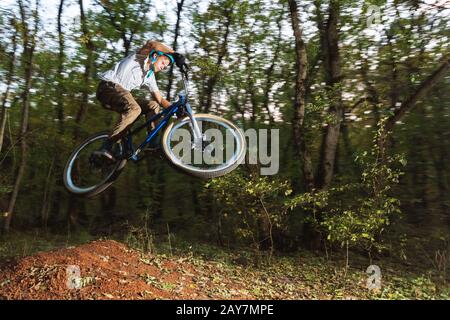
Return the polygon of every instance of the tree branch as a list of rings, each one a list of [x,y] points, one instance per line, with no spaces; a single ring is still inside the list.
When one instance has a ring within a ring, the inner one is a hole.
[[[448,54],[444,57],[443,61],[439,67],[422,82],[414,93],[408,97],[406,101],[402,104],[400,108],[395,111],[394,115],[389,118],[386,123],[385,128],[386,131],[391,131],[395,125],[405,114],[407,112],[413,109],[417,102],[428,94],[429,91],[443,78],[450,67],[450,54]]]

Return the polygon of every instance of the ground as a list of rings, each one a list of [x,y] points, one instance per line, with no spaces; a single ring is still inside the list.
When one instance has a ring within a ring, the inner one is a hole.
[[[287,259],[279,258],[273,263],[262,268],[251,266],[245,261],[238,261],[231,263],[206,260],[189,254],[179,255],[149,254],[133,249],[122,243],[111,240],[98,240],[86,244],[36,254],[19,259],[12,260],[4,264],[0,271],[0,299],[202,299],[327,299],[416,298],[420,299],[441,298],[448,298],[447,293],[438,292],[431,282],[421,276],[407,282],[391,274],[384,283],[382,290],[372,292],[367,289],[367,275],[364,270],[341,270],[329,265],[306,256]],[[80,271],[78,279],[70,274]]]

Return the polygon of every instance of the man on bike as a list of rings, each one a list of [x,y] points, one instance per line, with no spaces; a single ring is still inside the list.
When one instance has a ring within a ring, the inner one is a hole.
[[[120,61],[110,70],[99,75],[101,80],[98,86],[97,93],[97,98],[102,104],[104,108],[120,113],[120,119],[110,133],[110,138],[104,144],[101,150],[94,152],[97,155],[114,161],[114,156],[111,151],[113,145],[124,136],[126,130],[139,116],[142,112],[148,118],[160,112],[160,107],[167,108],[172,104],[164,98],[160,92],[156,82],[155,74],[168,68],[171,64],[175,63],[181,69],[186,66],[184,56],[176,52],[168,46],[158,41],[148,41],[145,45],[135,52]],[[154,100],[135,99],[131,93],[131,91],[142,86],[147,86]],[[149,129],[154,129],[156,124],[152,123]]]

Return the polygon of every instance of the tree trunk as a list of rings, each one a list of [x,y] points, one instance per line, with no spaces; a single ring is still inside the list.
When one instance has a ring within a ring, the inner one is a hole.
[[[262,109],[266,110],[269,118],[269,125],[272,126],[274,121],[274,119],[269,109],[269,95],[274,81],[273,80],[275,64],[276,60],[272,59],[271,65],[267,68],[266,72],[266,81],[264,90],[264,94],[263,105]],[[275,48],[274,53],[274,57],[278,57],[280,50],[281,39],[282,33],[282,24],[281,24],[283,17],[283,10],[280,10],[280,14],[276,22],[278,29],[278,34],[276,40]]]
[[[17,36],[18,30],[15,19],[11,19],[11,25],[14,29],[12,40],[12,51],[10,54],[10,58],[8,66],[8,71],[6,81],[6,89],[3,97],[1,106],[0,125],[0,153],[3,145],[4,137],[4,133],[6,125],[7,113],[6,102],[7,104],[11,83],[14,76],[15,63],[16,59],[17,41]]]
[[[248,74],[247,77],[247,81],[246,90],[250,100],[251,110],[251,114],[250,119],[251,123],[251,127],[255,128],[258,111],[258,105],[256,96],[257,88],[253,77],[253,73],[251,69],[252,65],[252,57],[250,51],[251,47],[250,46],[250,41],[247,41],[246,46],[245,54],[244,55],[246,59],[246,69]]]
[[[89,87],[88,84],[90,79],[92,66],[93,66],[94,55],[95,47],[91,39],[91,36],[86,23],[86,19],[83,6],[83,0],[79,0],[81,27],[84,36],[87,40],[85,44],[87,51],[87,57],[85,63],[85,68],[83,76],[83,82],[85,85],[82,91],[82,97],[80,105],[75,121],[77,125],[76,130],[75,138],[79,138],[79,124],[83,121],[85,116],[87,112],[89,91]]]
[[[365,59],[361,53],[360,58],[362,61],[361,73],[361,77],[368,95],[368,99],[367,99],[370,103],[372,107],[374,126],[376,128],[380,120],[380,113],[379,109],[380,99],[377,91],[372,81],[370,81],[369,72],[369,62],[366,57]],[[360,45],[359,49],[360,53],[362,51],[362,47]]]
[[[33,60],[36,43],[37,33],[39,21],[38,11],[39,7],[39,0],[36,1],[36,9],[33,14],[34,22],[34,29],[32,33],[28,26],[26,12],[23,2],[20,0],[18,2],[20,10],[21,22],[21,28],[23,43],[23,51],[22,56],[24,68],[24,79],[25,83],[23,92],[22,93],[22,114],[19,135],[21,155],[21,158],[18,171],[16,175],[12,193],[9,202],[8,209],[5,215],[4,230],[7,234],[9,231],[14,210],[26,166],[28,153],[27,137],[30,102],[30,91],[32,83],[33,67]]]
[[[95,48],[90,35],[86,22],[86,18],[83,4],[83,0],[79,0],[80,18],[81,28],[83,35],[86,40],[85,44],[87,51],[87,56],[85,61],[83,79],[84,86],[82,90],[82,96],[79,108],[75,120],[75,127],[73,135],[73,141],[77,142],[80,137],[80,128],[79,126],[85,117],[87,112],[89,88],[88,85],[90,78],[93,61],[93,52]],[[78,223],[80,210],[82,205],[77,197],[71,194],[68,203],[68,214],[67,214],[69,226],[70,229],[70,224],[77,225]],[[76,176],[76,167],[73,172]]]
[[[6,125],[7,115],[8,117],[7,111],[8,111],[5,105],[6,103],[6,97],[8,93],[9,90],[7,88],[6,92],[2,105],[0,117],[0,152],[1,152],[3,144],[4,138],[4,133]]]
[[[63,83],[63,77],[62,72],[63,74],[64,56],[65,56],[64,51],[64,36],[62,30],[62,26],[61,19],[63,11],[64,1],[66,0],[60,0],[58,11],[57,21],[58,39],[59,47],[58,60],[58,64],[57,77],[58,81],[57,104],[57,112],[58,126],[60,134],[64,134],[64,115],[63,96],[65,91],[65,87]]]
[[[48,212],[53,211],[58,214],[60,209],[60,205],[63,197],[63,191],[64,189],[62,176],[63,172],[63,161],[61,157],[62,153],[61,151],[63,147],[62,139],[65,131],[64,106],[64,95],[66,92],[63,75],[65,56],[65,49],[64,34],[62,28],[62,18],[64,2],[66,0],[60,0],[58,11],[57,22],[58,42],[59,46],[58,51],[57,83],[56,101],[57,103],[55,113],[58,120],[58,134],[54,138],[54,147],[55,153],[52,161],[54,162],[55,182],[56,188],[54,196],[50,193],[47,197],[47,201],[48,203],[45,214],[45,219],[43,218],[44,225],[46,226],[48,219]]]
[[[177,19],[175,27],[174,39],[172,47],[173,51],[177,51],[177,47],[178,43],[177,44],[179,33],[179,29],[181,18],[181,14],[184,2],[184,0],[179,1],[181,2],[177,2]],[[171,99],[171,92],[174,75],[173,77],[173,71],[174,65],[171,65],[169,72],[168,79],[168,83],[166,89],[167,94],[166,96],[166,100],[170,101]]]
[[[46,177],[44,189],[41,210],[41,224],[45,231],[47,230],[48,222],[48,215],[50,210],[51,198],[52,179],[51,179],[53,175],[53,168],[56,160],[55,158],[57,157],[54,157],[49,167],[47,177]]]
[[[296,75],[295,96],[294,107],[293,130],[293,136],[297,151],[302,161],[302,170],[305,183],[305,187],[308,191],[314,189],[314,174],[313,174],[311,158],[306,146],[306,141],[304,141],[304,125],[305,107],[306,103],[305,99],[307,71],[307,57],[305,44],[302,37],[302,30],[300,26],[299,15],[297,4],[295,0],[289,0],[289,5],[291,17],[291,22],[295,38],[296,62]]]
[[[341,82],[340,58],[338,45],[339,37],[338,27],[339,11],[339,2],[336,0],[331,0],[329,7],[329,15],[326,27],[326,55],[325,72],[329,95],[331,102],[329,109],[329,113],[334,120],[324,129],[324,133],[321,150],[321,155],[319,165],[319,171],[317,185],[319,188],[325,190],[329,188],[333,177],[335,160],[338,145],[342,115],[342,100],[340,87]]]
[[[222,65],[222,62],[226,55],[228,51],[228,39],[231,25],[232,21],[232,8],[226,8],[223,13],[226,19],[225,24],[225,31],[223,41],[220,46],[216,63],[216,65],[219,69]],[[216,72],[213,76],[208,79],[206,89],[206,102],[201,104],[203,108],[202,112],[207,114],[210,110],[212,105],[212,97],[214,89],[216,84],[219,79],[219,72]]]
[[[425,97],[428,92],[445,76],[450,67],[450,55],[446,55],[443,60],[440,66],[423,81],[418,87],[415,92],[410,95],[394,113],[394,115],[389,118],[385,125],[385,131],[387,132],[391,131],[394,127],[397,121],[400,121],[408,111],[411,111],[419,100]]]

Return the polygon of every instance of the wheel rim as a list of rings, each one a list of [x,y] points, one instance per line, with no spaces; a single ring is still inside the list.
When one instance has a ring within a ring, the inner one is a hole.
[[[202,150],[193,151],[195,156],[195,152],[203,153],[202,155],[208,154],[212,151],[218,151],[220,160],[220,152],[224,153],[223,149],[219,150],[213,147],[208,150],[206,149],[217,141],[211,140],[212,136],[208,136],[208,129],[211,124],[216,127],[222,127],[218,130],[225,131],[225,145],[228,147],[233,147],[233,151],[230,153],[227,148],[225,159],[221,164],[211,167],[211,164],[206,164],[209,168],[202,163],[200,164],[194,162],[191,154],[189,160],[183,156],[176,155],[178,148],[173,145],[172,142],[179,143],[176,133],[181,129],[190,131],[191,139],[191,148],[192,146],[192,130],[190,127],[190,119],[185,119],[173,125],[164,142],[165,146],[167,146],[166,150],[169,157],[175,165],[187,170],[200,173],[212,173],[223,170],[233,165],[241,159],[245,149],[245,142],[239,129],[224,121],[208,117],[196,116],[195,117],[201,129],[201,131],[207,140],[208,145],[202,146]],[[232,146],[228,145],[232,140]],[[182,133],[180,136],[186,137]],[[185,128],[189,126],[189,130]]]
[[[114,173],[117,166],[118,162],[105,163],[98,167],[92,167],[92,163],[90,163],[89,159],[92,152],[99,149],[105,139],[108,138],[108,134],[97,136],[83,143],[72,156],[69,160],[67,167],[65,178],[67,188],[72,192],[78,194],[85,194],[94,190],[109,180]],[[122,154],[122,147],[120,143],[115,144],[113,149],[115,154]]]

